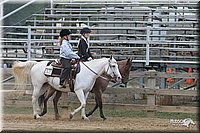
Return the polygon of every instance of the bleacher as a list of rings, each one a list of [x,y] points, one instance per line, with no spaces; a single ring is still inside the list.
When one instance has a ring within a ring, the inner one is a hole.
[[[197,1],[179,2],[164,2],[154,1],[150,2],[138,0],[138,2],[129,0],[123,1],[87,1],[85,2],[76,0],[68,2],[61,0],[53,0],[52,5],[44,9],[41,13],[33,14],[32,17],[26,20],[26,25],[20,26],[4,26],[4,37],[1,39],[3,43],[3,47],[1,55],[4,62],[12,62],[15,60],[52,60],[59,57],[59,48],[58,39],[59,31],[64,28],[68,28],[73,32],[71,42],[75,50],[77,50],[77,44],[80,36],[79,32],[82,27],[89,26],[92,31],[90,39],[91,51],[95,53],[94,58],[108,57],[112,54],[117,60],[132,58],[134,65],[138,66],[161,65],[171,64],[180,65],[184,67],[195,66],[199,63],[198,50],[199,46],[197,42],[197,38],[198,34],[197,30]]]

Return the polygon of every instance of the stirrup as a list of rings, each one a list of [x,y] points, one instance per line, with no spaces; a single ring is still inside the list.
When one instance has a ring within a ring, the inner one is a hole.
[[[66,88],[66,86],[64,85],[59,85],[59,88]]]

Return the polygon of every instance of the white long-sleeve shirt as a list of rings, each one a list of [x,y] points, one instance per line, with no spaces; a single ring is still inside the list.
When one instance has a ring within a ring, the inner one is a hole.
[[[60,48],[60,57],[68,59],[76,59],[80,57],[74,52],[73,52],[71,44],[68,42],[70,41],[64,40],[63,39],[62,44]]]

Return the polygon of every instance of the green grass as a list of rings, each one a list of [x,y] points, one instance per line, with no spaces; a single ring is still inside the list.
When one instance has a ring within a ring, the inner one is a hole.
[[[140,111],[122,110],[108,109],[104,109],[104,115],[107,117],[126,117],[130,118],[137,117],[147,117],[147,112],[145,111]],[[198,114],[188,113],[177,113],[161,112],[157,112],[156,114],[156,118],[167,119],[181,119],[190,118],[198,122],[199,118]],[[32,114],[32,107],[18,107],[4,106],[3,109],[3,114]],[[48,110],[48,114],[54,114],[54,112],[52,107],[49,107]],[[99,109],[98,109],[94,112],[93,116],[98,117],[99,117]],[[61,108],[59,108],[59,112],[62,114],[64,110]],[[87,112],[91,110],[91,108],[87,108],[86,111]]]
[[[180,119],[191,118],[193,120],[198,121],[199,119],[199,115],[198,114],[188,113],[182,113],[172,112],[174,113],[168,112],[157,112],[156,115],[157,118],[170,119]]]
[[[32,113],[32,108],[30,107],[11,107],[7,106],[5,107],[4,105],[3,110],[3,114],[28,114]]]
[[[138,112],[140,111],[136,111],[124,110],[106,110],[104,111],[106,116],[113,117],[146,117],[147,116],[146,112],[142,111]]]
[[[4,106],[2,112],[3,110],[3,114],[32,114],[33,113],[32,108],[33,107],[15,107],[11,106],[13,107],[9,106]],[[48,108],[48,113],[53,114],[53,108]]]

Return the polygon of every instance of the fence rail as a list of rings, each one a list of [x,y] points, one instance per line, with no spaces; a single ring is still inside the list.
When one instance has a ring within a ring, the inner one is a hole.
[[[103,97],[106,107],[111,107],[117,109],[131,109],[129,110],[147,111],[150,116],[152,116],[157,112],[170,112],[193,113],[198,113],[198,105],[196,106],[189,106],[183,105],[179,106],[175,105],[170,105],[168,106],[160,104],[158,102],[160,96],[170,96],[193,97],[199,97],[199,92],[198,88],[195,90],[189,90],[171,89],[167,88],[159,89],[161,87],[157,86],[156,82],[162,78],[177,78],[186,79],[191,78],[196,80],[198,85],[199,78],[197,72],[190,73],[176,72],[169,73],[167,72],[158,72],[150,70],[149,71],[143,72],[137,72],[133,71],[130,75],[130,79],[135,78],[139,78],[144,77],[147,79],[145,84],[143,88],[137,87],[120,88],[118,87],[112,88],[114,87],[108,87],[103,94]],[[10,85],[7,81],[9,78],[9,81],[12,77],[8,78],[6,78],[2,84],[4,89],[3,88],[3,93],[5,93],[5,98],[7,99],[3,101],[5,101],[5,105],[9,105],[16,104],[16,105],[25,104],[30,105],[31,101],[31,97],[29,92],[29,100],[24,101],[23,98],[20,100],[13,99],[13,97],[6,97],[9,93],[13,93],[12,89],[14,85],[12,81]],[[71,92],[67,93],[69,94],[65,93],[63,94],[60,102],[61,102],[61,107],[69,107],[73,104],[77,104],[78,100],[75,94]],[[146,104],[142,103],[136,104],[132,102],[128,101],[125,100],[131,98],[132,98],[132,101],[135,94],[141,94],[146,95]],[[31,92],[33,88],[31,84],[27,84],[27,90]],[[94,96],[90,95],[89,100],[89,104],[94,104],[94,102],[90,103],[93,101]],[[11,74],[11,70],[9,69],[5,71]],[[10,90],[12,91],[7,91]],[[15,102],[12,101],[14,100]],[[126,104],[129,103],[131,104]]]
[[[155,40],[151,38],[158,37],[163,37],[167,38],[172,37],[195,37],[198,35],[184,35],[176,34],[162,35],[152,34],[152,32],[157,31],[187,31],[196,32],[198,28],[181,28],[169,27],[165,28],[161,27],[152,27],[146,26],[148,27],[91,27],[92,30],[115,30],[119,29],[123,30],[130,30],[143,31],[146,35],[138,34],[95,34],[90,37],[110,36],[123,37],[135,37],[139,38],[141,37],[144,39],[138,40],[131,39],[127,40],[120,39],[108,40],[90,40],[90,44],[92,44],[91,49],[98,54],[96,57],[109,56],[109,55],[106,51],[110,50],[114,56],[119,58],[124,57],[132,57],[134,62],[143,62],[147,65],[152,62],[158,62],[162,63],[166,62],[176,62],[172,59],[176,59],[178,63],[192,63],[198,64],[199,57],[195,55],[195,51],[197,54],[198,44],[195,38],[192,40],[164,40]],[[48,36],[55,37],[57,33],[40,33],[44,38],[37,38],[36,36],[40,34],[34,30],[53,30],[59,30],[63,27],[41,26],[0,26],[3,28],[16,28],[23,29],[27,32],[14,33],[10,32],[6,35],[24,35],[24,38],[13,38],[7,37],[1,38],[2,46],[3,50],[1,56],[2,54],[2,60],[16,60],[14,57],[18,58],[18,60],[28,60],[32,59],[37,60],[47,60],[51,55],[51,58],[58,56],[59,51],[59,47],[52,44],[58,45],[59,41],[56,39],[48,38],[47,40]],[[76,30],[81,29],[80,27],[66,26],[65,28]],[[79,41],[75,39],[71,41],[75,49],[78,42]],[[78,37],[80,34],[72,34],[72,37]],[[14,46],[10,44],[14,43],[19,43]],[[38,57],[35,54],[42,55]],[[155,52],[157,55],[151,53]],[[188,60],[182,61],[187,58]],[[182,53],[176,53],[180,51]],[[194,56],[190,55],[194,53]],[[49,42],[51,45],[49,47]]]
[[[103,94],[104,99],[106,95],[107,98],[109,94],[112,98],[113,94],[118,100],[126,94],[133,95],[138,93],[141,94],[147,95],[147,103],[145,104],[133,104],[119,103],[115,102],[115,99],[112,99],[113,102],[106,102],[102,104],[104,104],[104,108],[109,108],[122,110],[122,109],[126,110],[141,111],[145,111],[149,114],[148,116],[152,117],[157,112],[170,112],[189,113],[198,113],[198,108],[200,107],[190,106],[183,106],[185,105],[179,106],[171,106],[161,105],[156,104],[157,102],[156,98],[160,96],[160,95],[165,96],[199,96],[198,91],[188,90],[169,90],[162,89],[162,90],[146,88],[147,89],[137,88],[107,88],[107,89]],[[79,104],[78,100],[75,95],[76,94],[69,92],[71,93],[66,94],[66,93],[62,95],[59,107],[70,107],[75,104]],[[29,100],[22,100],[24,99],[18,100],[14,100],[15,101],[14,103],[12,98],[11,99],[4,97],[6,98],[5,105],[5,106],[10,105],[19,105],[17,106],[24,105],[30,105],[31,107],[31,97],[29,94]],[[93,105],[95,104],[91,98],[87,104],[89,105]],[[12,91],[4,91],[6,97],[6,94],[13,93]],[[153,95],[153,98],[148,97]],[[51,107],[53,105],[49,102]]]
[[[59,41],[57,40],[60,30],[64,28],[70,29],[73,33],[71,43],[77,51],[77,44],[80,37],[79,31],[82,29],[82,25],[89,26],[92,31],[90,38],[90,44],[92,52],[96,53],[95,58],[107,57],[112,53],[117,60],[125,59],[129,57],[133,59],[133,62],[141,66],[145,66],[154,65],[155,63],[164,64],[170,63],[183,65],[187,67],[194,64],[199,64],[198,50],[199,46],[197,40],[198,33],[197,20],[197,1],[177,1],[179,2],[172,1],[162,2],[156,1],[146,2],[142,0],[135,2],[127,0],[125,1],[74,1],[64,1],[52,0],[49,7],[45,8],[45,10],[35,13],[26,21],[28,26],[1,26],[4,35],[0,40],[3,45],[3,51],[1,55],[2,60],[9,63],[14,60],[52,60],[58,56],[59,52]]]

